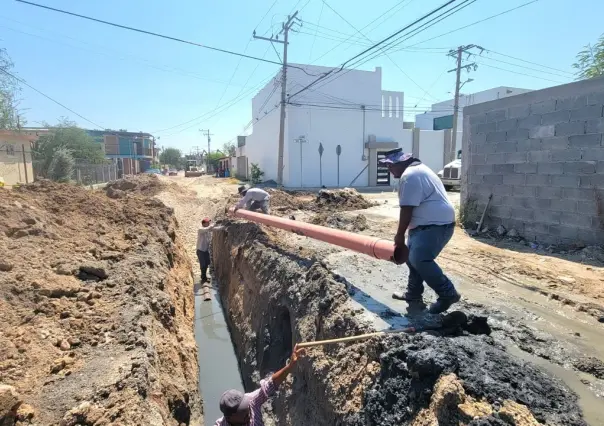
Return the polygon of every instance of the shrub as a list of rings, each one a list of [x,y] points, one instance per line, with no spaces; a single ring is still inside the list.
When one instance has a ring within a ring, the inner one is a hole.
[[[257,184],[261,182],[262,182],[262,176],[264,176],[264,172],[260,169],[257,163],[252,163],[251,166],[251,180],[253,184]]]
[[[75,161],[71,152],[64,148],[58,148],[53,155],[49,167],[47,175],[52,180],[60,182],[67,182],[71,180],[75,167]]]

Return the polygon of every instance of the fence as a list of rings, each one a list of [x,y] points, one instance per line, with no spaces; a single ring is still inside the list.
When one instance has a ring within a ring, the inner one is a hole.
[[[118,169],[116,164],[89,164],[77,163],[72,178],[77,184],[84,185],[91,185],[109,182],[109,181],[118,179]]]

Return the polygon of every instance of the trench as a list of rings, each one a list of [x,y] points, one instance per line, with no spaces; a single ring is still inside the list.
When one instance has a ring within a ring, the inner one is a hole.
[[[601,405],[584,394],[577,383],[566,384],[554,376],[566,379],[559,371],[518,356],[490,336],[465,332],[456,334],[425,333],[372,339],[366,342],[310,348],[276,396],[266,404],[265,419],[270,425],[350,425],[415,424],[431,410],[442,415],[442,409],[432,407],[439,378],[450,372],[460,379],[468,401],[482,401],[494,408],[477,424],[500,425],[499,410],[501,402],[512,401],[528,409],[539,423],[566,425],[601,424],[601,417],[592,407]],[[242,388],[248,392],[258,388],[260,380],[284,366],[296,342],[329,339],[374,331],[380,327],[371,317],[357,295],[351,298],[349,284],[342,277],[329,270],[321,259],[307,258],[283,249],[283,244],[252,223],[228,222],[222,230],[214,231],[212,260],[216,285],[214,302],[198,302],[196,313],[201,322],[196,328],[199,350],[201,391],[206,405],[206,424],[211,424],[218,416],[218,398],[226,388]],[[474,424],[459,407],[447,407],[448,420],[437,424]],[[387,322],[399,326],[408,323],[406,318]],[[204,349],[204,344],[215,346]]]

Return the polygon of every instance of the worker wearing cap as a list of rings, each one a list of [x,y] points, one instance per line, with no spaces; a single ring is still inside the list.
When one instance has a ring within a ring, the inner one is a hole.
[[[233,210],[237,211],[239,209],[244,208],[251,211],[260,210],[265,214],[270,214],[270,194],[267,192],[259,188],[250,188],[246,185],[243,185],[238,188],[239,195],[242,197]]]
[[[210,252],[211,232],[214,227],[211,223],[210,218],[204,218],[202,221],[202,227],[198,229],[196,251],[201,270],[201,282],[204,283],[208,282],[207,271],[210,265]]]
[[[400,214],[398,229],[395,239],[396,252],[403,253],[402,258],[397,259],[397,263],[406,262],[409,269],[409,275],[406,293],[394,293],[393,298],[406,301],[412,306],[423,305],[424,282],[436,292],[439,299],[429,307],[429,312],[435,314],[444,312],[453,304],[459,301],[460,297],[451,281],[443,272],[435,260],[454,234],[455,210],[448,198],[445,188],[438,176],[418,159],[397,149],[387,153],[380,163],[386,165],[395,178],[400,178],[399,198]],[[407,245],[405,241],[405,232],[408,231]]]
[[[263,426],[264,424],[262,417],[261,408],[264,403],[275,393],[277,389],[285,380],[303,353],[304,349],[299,349],[295,346],[289,363],[266,380],[261,380],[260,384],[260,388],[253,392],[245,394],[237,390],[233,389],[224,392],[220,400],[220,410],[225,415],[216,421],[215,426]]]

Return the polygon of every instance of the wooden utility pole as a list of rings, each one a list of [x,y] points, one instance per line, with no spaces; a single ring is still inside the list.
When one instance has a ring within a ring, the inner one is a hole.
[[[257,36],[254,31],[253,36],[255,39],[259,39],[271,42],[272,43],[283,43],[283,58],[281,82],[280,122],[278,153],[278,185],[282,187],[283,181],[283,169],[284,147],[284,137],[285,119],[286,113],[285,109],[286,99],[287,77],[287,59],[288,37],[289,32],[298,13],[297,10],[293,15],[289,16],[286,22],[282,24],[282,29],[273,39],[273,35],[269,38]],[[284,41],[278,39],[280,34],[284,34]]]
[[[456,150],[456,144],[458,123],[460,90],[464,83],[461,83],[461,70],[465,68],[469,73],[470,69],[476,70],[477,66],[476,62],[462,65],[462,57],[464,53],[472,56],[471,50],[475,48],[480,49],[482,54],[483,48],[473,44],[464,46],[460,46],[455,50],[450,50],[447,56],[455,57],[457,63],[456,68],[448,71],[449,73],[455,71],[456,73],[456,80],[452,129],[452,144],[451,149]]]
[[[214,135],[210,133],[210,129],[200,129],[200,130],[204,136],[207,136],[208,150],[207,149],[206,162],[206,173],[209,173],[210,165],[210,150],[211,136],[213,136]]]

